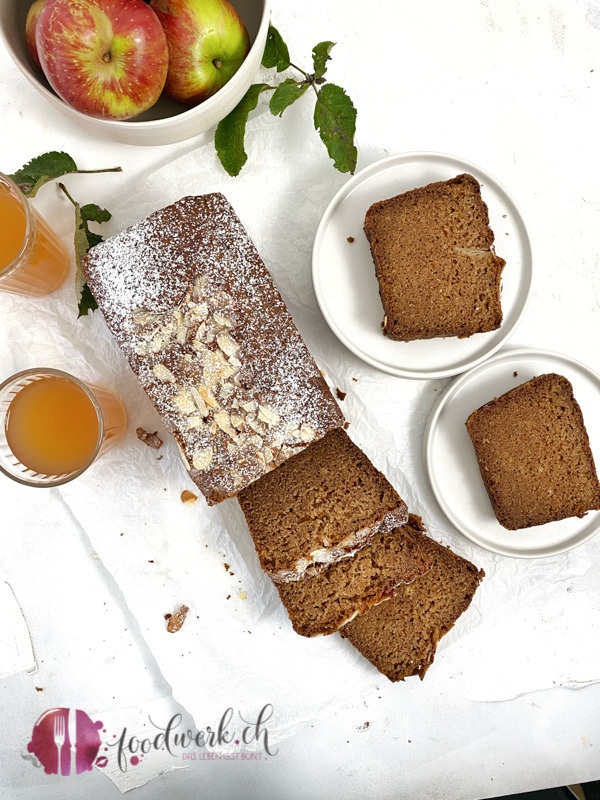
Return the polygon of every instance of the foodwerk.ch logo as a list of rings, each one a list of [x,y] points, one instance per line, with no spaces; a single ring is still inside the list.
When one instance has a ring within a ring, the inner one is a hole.
[[[113,763],[124,773],[129,766],[137,766],[146,755],[159,750],[184,760],[202,760],[218,758],[243,760],[260,756],[261,752],[271,757],[277,754],[270,744],[267,723],[273,713],[273,706],[267,703],[254,719],[248,720],[239,713],[237,722],[232,708],[227,708],[215,729],[208,726],[200,730],[181,730],[182,716],[176,713],[164,726],[149,720],[153,730],[145,737],[131,735],[125,726],[120,735],[112,734],[110,742],[100,736],[108,732],[101,721],[94,721],[82,710],[70,708],[55,708],[45,711],[36,722],[27,749],[37,766],[41,765],[46,773],[64,776],[78,775],[95,767],[107,768],[109,752],[115,755]],[[244,746],[250,746],[257,752],[246,754]]]

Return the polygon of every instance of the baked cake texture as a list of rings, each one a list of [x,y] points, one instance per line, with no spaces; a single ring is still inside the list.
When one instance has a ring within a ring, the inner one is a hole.
[[[515,530],[575,516],[582,517],[588,510],[600,509],[600,486],[581,410],[573,394],[573,386],[564,376],[548,373],[534,378],[487,403],[472,413],[467,420],[466,427],[474,446],[481,474],[498,521],[506,528]]]
[[[470,174],[462,174],[450,180],[433,183],[373,204],[366,213],[364,227],[371,249],[384,310],[383,333],[392,339],[404,341],[453,336],[462,338],[499,328],[502,321],[500,282],[505,261],[493,251],[494,234],[489,224],[488,208],[482,198],[479,182]]]
[[[379,532],[385,532],[408,521],[407,506],[381,472],[375,468],[366,456],[351,440],[343,429],[336,429],[283,463],[276,470],[265,475],[240,493],[238,499],[252,535],[262,568],[277,582],[293,581],[320,571],[327,565],[353,554]]]
[[[332,633],[373,606],[388,599],[399,585],[411,583],[431,567],[431,559],[424,554],[420,545],[421,534],[417,519],[411,515],[406,525],[378,534],[352,557],[341,560],[329,566],[318,575],[291,582],[276,584],[280,597],[288,612],[293,628],[299,634],[308,637]]]
[[[212,505],[235,494],[344,422],[343,416],[298,331],[262,259],[228,201],[217,193],[194,197],[186,197],[92,248],[84,260],[85,277],[110,329],[168,429],[176,440],[192,479]]]
[[[423,553],[431,559],[432,565],[429,571],[409,585],[399,586],[391,599],[372,608],[343,627],[339,633],[392,682],[403,680],[407,677],[417,675],[423,679],[435,656],[438,642],[454,625],[457,620],[470,604],[484,573],[471,563],[422,533],[420,542]]]

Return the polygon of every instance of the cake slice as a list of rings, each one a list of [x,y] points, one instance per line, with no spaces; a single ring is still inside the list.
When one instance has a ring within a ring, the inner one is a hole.
[[[293,628],[298,634],[310,637],[332,633],[373,606],[388,599],[399,585],[411,583],[431,567],[431,559],[423,553],[420,543],[421,538],[418,518],[410,515],[407,524],[387,532],[378,534],[352,557],[341,560],[331,565],[317,575],[304,578],[298,581],[276,584],[280,597],[288,612]]]
[[[450,180],[433,183],[373,204],[366,213],[364,229],[370,245],[384,311],[383,333],[392,339],[406,341],[439,337],[465,337],[499,328],[502,321],[500,294],[500,280],[505,261],[493,252],[494,234],[489,224],[488,208],[482,198],[479,182],[470,174],[462,174]]]
[[[108,325],[142,385],[178,444],[191,477],[212,505],[235,494],[331,430],[344,424],[344,418],[304,343],[266,267],[232,207],[221,193],[201,196],[186,197],[92,248],[84,260],[86,279]]]
[[[379,532],[386,532],[408,520],[407,506],[381,472],[373,466],[367,457],[351,440],[343,429],[335,429],[242,491],[238,497],[263,568],[276,583],[297,580],[308,574],[316,574],[327,565],[353,554]]]
[[[407,677],[417,675],[423,679],[435,656],[438,642],[454,625],[457,620],[468,607],[485,573],[471,563],[425,535],[421,533],[421,548],[432,563],[430,570],[409,585],[398,587],[394,596],[388,601],[378,605],[341,628],[340,633],[392,682],[403,680]]]
[[[481,474],[497,519],[506,529],[515,530],[575,516],[582,517],[588,510],[600,509],[600,486],[581,410],[573,394],[573,387],[565,376],[549,373],[534,378],[487,403],[472,413],[467,420],[466,427],[474,446]]]

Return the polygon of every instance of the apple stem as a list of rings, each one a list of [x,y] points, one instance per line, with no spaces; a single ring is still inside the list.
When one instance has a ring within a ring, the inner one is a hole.
[[[64,183],[60,182],[58,184],[59,187],[74,206],[78,205],[77,204],[68,191]]]
[[[79,169],[74,172],[77,174],[93,174],[109,172],[123,172],[122,167],[118,166],[116,167],[99,169],[91,170],[79,170]]]

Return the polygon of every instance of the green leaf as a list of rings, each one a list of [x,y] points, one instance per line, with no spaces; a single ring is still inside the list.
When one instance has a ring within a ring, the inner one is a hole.
[[[260,94],[264,91],[273,88],[265,84],[254,84],[248,90],[238,105],[218,125],[215,132],[215,146],[219,160],[230,176],[237,176],[248,159],[244,147],[245,132],[249,113],[256,108]]]
[[[342,172],[354,172],[357,159],[357,151],[353,141],[356,127],[356,110],[351,100],[342,88],[334,84],[327,83],[319,89],[314,114],[314,125],[327,149],[329,156],[334,162],[335,168]]]
[[[88,222],[92,221],[100,223],[108,221],[112,216],[108,211],[95,204],[88,204],[81,206],[75,202],[75,229],[74,240],[76,263],[75,289],[78,302],[78,318],[98,308],[97,304],[86,282],[82,264],[83,260],[89,249],[104,240],[102,236],[90,230]]]
[[[88,312],[96,310],[98,305],[89,288],[89,286],[85,283],[82,288],[81,294],[78,303],[78,319],[82,316],[87,316]]]
[[[278,85],[270,100],[269,106],[272,114],[281,117],[284,111],[307,91],[309,84],[305,81],[299,81],[289,78]]]
[[[329,54],[335,43],[330,41],[325,41],[318,44],[314,47],[312,52],[313,60],[314,77],[318,80],[324,76],[327,70],[327,61],[331,59]]]
[[[69,173],[76,172],[78,168],[71,156],[64,152],[52,151],[34,158],[18,171],[9,176],[21,189],[26,196],[34,197],[41,186],[49,181]]]
[[[274,26],[269,25],[268,34],[264,53],[262,59],[262,65],[267,68],[271,68],[276,67],[278,73],[290,67],[290,58],[288,48],[280,34]]]
[[[82,206],[81,207],[81,214],[83,219],[87,221],[92,221],[100,223],[106,222],[110,220],[112,215],[107,210],[102,208],[96,204],[87,204]]]

